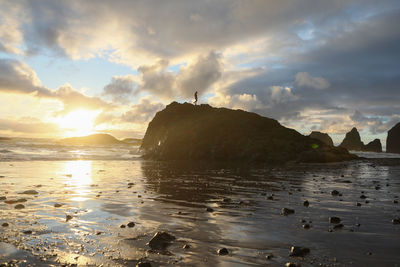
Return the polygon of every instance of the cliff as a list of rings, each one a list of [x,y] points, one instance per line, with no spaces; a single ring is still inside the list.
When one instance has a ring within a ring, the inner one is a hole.
[[[294,130],[280,125],[278,121],[252,113],[239,110],[233,110],[225,108],[214,108],[208,105],[195,106],[188,103],[181,104],[174,102],[158,113],[149,124],[141,146],[145,158],[164,160],[193,160],[262,162],[279,163],[293,160],[311,162],[325,162],[349,160],[356,158],[345,149],[330,147],[318,140],[304,136]]]
[[[388,133],[386,145],[386,152],[391,153],[400,153],[400,123],[398,123],[388,131]]]

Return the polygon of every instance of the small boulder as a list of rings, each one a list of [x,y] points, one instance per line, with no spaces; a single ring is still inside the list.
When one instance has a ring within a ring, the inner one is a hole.
[[[398,225],[396,224],[400,224],[400,218],[394,218],[393,220],[392,218],[392,223]]]
[[[140,259],[136,265],[136,267],[150,267],[152,266],[151,263],[143,259]]]
[[[293,209],[286,208],[282,208],[281,213],[281,215],[286,216],[292,214],[296,213],[295,212],[295,210]]]
[[[292,246],[290,250],[290,252],[289,256],[296,257],[303,257],[308,254],[310,253],[310,249],[308,248],[296,246]]]
[[[2,227],[8,227],[9,225],[9,224],[5,222],[5,223],[2,224]]]
[[[185,249],[189,249],[192,247],[188,244],[186,244],[181,248]]]
[[[26,207],[22,204],[18,204],[13,208],[18,209],[23,209]]]
[[[229,252],[227,248],[221,248],[217,250],[217,253],[220,255],[225,255],[229,254]]]
[[[1,196],[0,198],[0,202],[1,201],[8,199],[4,196]]]
[[[208,212],[213,212],[215,210],[209,207],[207,207],[206,210]]]
[[[130,222],[126,225],[130,228],[132,228],[136,225],[135,224],[134,222]]]
[[[301,267],[301,265],[297,263],[287,262],[285,265],[285,267]]]
[[[61,205],[63,204],[56,203],[55,202],[54,207],[58,208],[63,206]]]
[[[67,222],[73,218],[71,215],[66,215],[66,222]]]
[[[342,220],[338,217],[336,217],[332,216],[334,217],[329,217],[329,222],[333,224],[339,224],[341,221]]]
[[[166,232],[162,231],[163,232],[157,232],[153,237],[147,244],[151,249],[156,250],[165,250],[167,246],[169,246],[174,239],[175,241],[175,237],[172,235]]]
[[[308,207],[309,205],[309,201],[307,200],[303,202],[303,206]]]

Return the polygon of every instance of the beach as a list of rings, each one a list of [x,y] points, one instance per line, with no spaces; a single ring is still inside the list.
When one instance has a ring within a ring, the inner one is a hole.
[[[0,241],[0,262],[27,266],[74,265],[135,266],[140,260],[156,266],[282,266],[288,262],[298,263],[304,266],[398,266],[400,262],[400,226],[391,221],[400,216],[400,207],[398,203],[400,193],[400,160],[387,158],[379,159],[366,159],[341,163],[321,164],[295,164],[280,166],[226,166],[184,162],[176,163],[148,161],[138,158],[126,160],[52,160],[0,161],[0,226]],[[176,238],[163,249],[159,250],[150,249],[148,243],[156,233],[163,230]],[[291,245],[310,249],[304,257],[289,256]],[[334,216],[340,218],[341,225],[330,223],[329,218]],[[294,213],[286,216],[281,214],[283,208],[293,209]],[[217,254],[222,247],[228,250],[227,256]],[[335,189],[339,194],[331,195]]]

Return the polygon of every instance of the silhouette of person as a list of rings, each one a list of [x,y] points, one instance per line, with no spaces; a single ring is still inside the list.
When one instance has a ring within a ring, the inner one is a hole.
[[[196,105],[197,105],[198,97],[198,92],[196,91],[194,95],[195,100],[194,103]]]

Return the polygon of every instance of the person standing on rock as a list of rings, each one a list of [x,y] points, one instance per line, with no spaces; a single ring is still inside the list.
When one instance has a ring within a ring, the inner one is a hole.
[[[196,91],[194,95],[195,100],[194,103],[196,105],[197,105],[198,97],[198,92]]]

